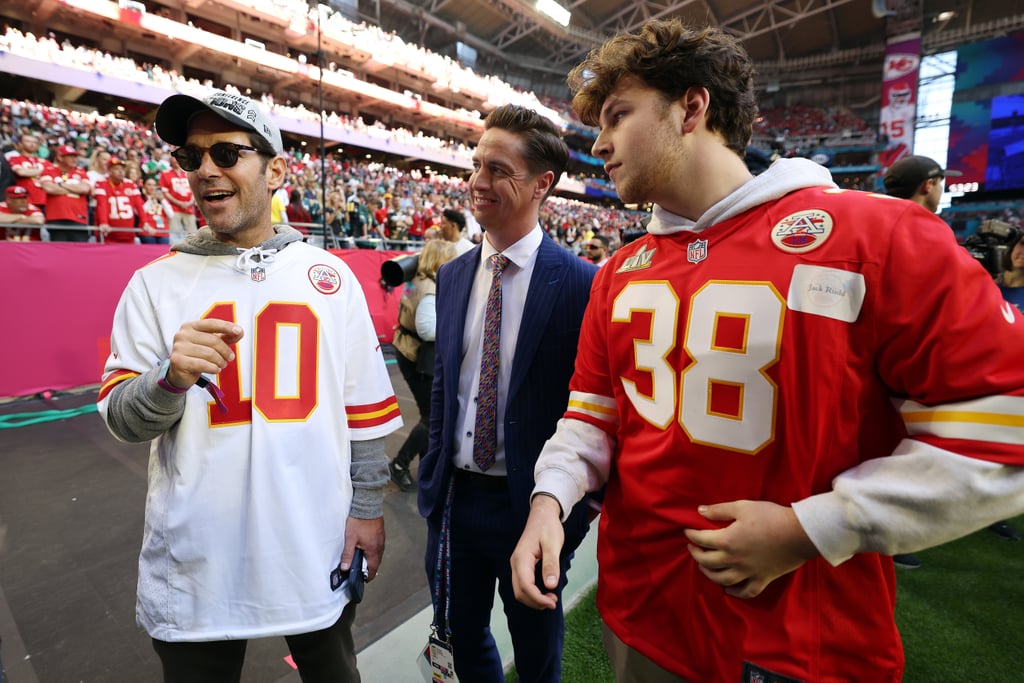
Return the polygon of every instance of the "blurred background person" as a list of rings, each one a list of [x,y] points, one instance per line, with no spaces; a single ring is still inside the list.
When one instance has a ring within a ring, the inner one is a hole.
[[[15,178],[15,184],[24,188],[28,191],[28,201],[44,212],[47,196],[40,184],[40,178],[47,164],[45,160],[39,156],[40,142],[40,137],[33,133],[25,133],[16,141],[14,152],[7,157]]]
[[[304,238],[310,234],[310,225],[313,221],[311,214],[305,207],[302,202],[302,193],[297,189],[292,189],[289,194],[289,202],[285,209],[287,223],[303,234]]]
[[[111,152],[102,147],[95,147],[90,154],[85,167],[89,182],[94,191],[88,199],[88,221],[90,225],[97,225],[96,209],[97,201],[95,195],[95,189],[101,181],[107,179],[109,171],[109,162],[112,157]],[[79,157],[81,160],[81,141],[79,141]]]
[[[175,243],[182,241],[188,236],[196,232],[198,228],[195,197],[188,181],[188,174],[182,169],[173,155],[169,156],[167,161],[161,158],[160,148],[155,148],[154,157],[157,163],[155,167],[162,168],[164,164],[168,167],[156,176],[164,197],[171,205],[171,212],[168,227],[170,242]],[[145,177],[155,177],[149,173]],[[143,166],[144,174],[147,167]]]
[[[1005,299],[1024,312],[1024,232],[1011,249],[1006,252],[1002,265],[1003,269],[996,281]]]
[[[420,416],[389,467],[392,481],[403,491],[411,491],[416,485],[409,468],[414,458],[424,455],[428,443],[436,320],[436,275],[441,266],[457,256],[455,244],[444,239],[434,239],[427,242],[419,255],[417,272],[403,292],[393,344],[396,349],[398,366],[414,397]]]
[[[944,187],[944,178],[948,176],[952,177],[961,176],[961,172],[942,168],[936,161],[928,157],[917,155],[911,155],[898,160],[890,166],[884,177],[883,182],[888,195],[910,200],[924,207],[933,213],[937,213]]]
[[[45,211],[48,226],[66,226],[48,228],[50,241],[88,242],[90,235],[86,227],[88,223],[88,209],[87,202],[92,188],[85,170],[77,166],[78,154],[76,148],[70,145],[64,145],[57,148],[55,155],[56,164],[48,164],[40,177],[40,183],[47,196]]]
[[[609,242],[607,238],[601,235],[595,234],[588,240],[586,248],[586,257],[593,263],[601,268],[609,259]]]
[[[454,244],[456,248],[456,254],[461,255],[473,248],[474,244],[464,236],[463,232],[466,224],[466,220],[464,214],[460,211],[453,209],[445,209],[442,213],[440,224],[440,229],[444,239]]]
[[[134,243],[136,236],[136,228],[141,221],[144,210],[140,189],[134,182],[125,178],[125,164],[120,158],[113,157],[107,162],[108,176],[95,183],[93,195],[96,202],[95,219],[101,241],[113,243]]]
[[[170,204],[164,196],[163,190],[158,184],[155,178],[150,177],[143,182],[143,211],[139,228],[139,239],[142,244],[169,244],[168,226],[173,210]]]
[[[29,201],[29,192],[23,187],[16,185],[11,185],[5,189],[5,201],[0,203],[0,225],[16,226],[37,225],[42,225],[45,219],[41,210]],[[39,229],[12,227],[6,227],[5,232],[5,238],[9,241],[40,241]]]

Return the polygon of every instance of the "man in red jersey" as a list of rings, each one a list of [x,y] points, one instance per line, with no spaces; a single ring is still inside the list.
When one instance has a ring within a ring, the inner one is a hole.
[[[991,278],[955,240],[947,225],[919,207],[882,195],[838,190],[825,169],[805,159],[782,159],[754,178],[742,160],[757,110],[751,61],[736,39],[717,29],[692,29],[675,20],[649,22],[637,33],[617,36],[569,73],[575,109],[583,122],[601,127],[593,148],[625,203],[654,203],[648,234],[620,249],[597,274],[582,327],[567,411],[537,462],[530,518],[511,560],[517,597],[530,606],[552,610],[562,536],[560,518],[586,492],[607,483],[598,544],[598,607],[605,624],[605,645],[619,680],[652,682],[900,681],[905,660],[894,620],[895,574],[890,554],[938,545],[1024,511],[1024,317],[1003,301]]]
[[[141,191],[133,181],[125,178],[125,164],[119,157],[112,157],[108,163],[108,177],[98,182],[94,190],[94,196],[97,202],[95,217],[103,241],[114,243],[131,243],[135,241],[136,234],[141,218],[145,213],[141,197]]]
[[[29,201],[29,193],[25,188],[17,185],[12,185],[5,189],[6,202],[0,202],[0,225],[13,226],[42,225],[45,219],[41,210]],[[40,241],[38,228],[5,227],[5,238],[9,241]]]
[[[27,197],[29,202],[39,207],[45,207],[47,197],[46,192],[39,186],[39,181],[47,162],[38,156],[40,141],[39,136],[33,133],[24,133],[15,145],[15,152],[8,157],[8,161],[15,176],[15,184],[26,189],[28,193]]]
[[[172,207],[172,212],[168,227],[171,244],[180,242],[197,230],[197,218],[195,214],[195,201],[193,193],[188,181],[188,175],[180,166],[174,156],[169,156],[171,168],[160,173],[159,180],[159,186],[163,189],[165,197]]]
[[[52,227],[48,229],[50,241],[88,242],[90,232],[83,228],[88,224],[88,198],[92,189],[86,170],[77,166],[78,153],[75,147],[70,145],[61,145],[55,152],[56,164],[47,164],[40,178],[40,184],[47,196],[45,213],[49,225],[83,226],[82,227],[56,228]]]

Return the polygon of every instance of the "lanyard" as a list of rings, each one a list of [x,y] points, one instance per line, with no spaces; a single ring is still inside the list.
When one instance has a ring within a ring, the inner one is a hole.
[[[435,561],[435,576],[433,590],[435,607],[433,621],[431,627],[434,637],[448,644],[451,639],[451,631],[449,623],[451,576],[451,543],[450,539],[451,527],[451,511],[453,498],[454,476],[449,481],[442,518],[441,530],[439,536],[437,554]]]

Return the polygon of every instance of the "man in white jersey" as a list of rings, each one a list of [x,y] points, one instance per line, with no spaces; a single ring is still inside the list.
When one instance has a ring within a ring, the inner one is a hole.
[[[157,133],[173,146],[208,225],[171,249],[170,253],[135,272],[116,310],[98,407],[112,434],[130,443],[152,440],[144,537],[139,568],[137,619],[152,637],[167,682],[239,681],[248,638],[284,635],[303,681],[359,681],[351,631],[358,594],[342,578],[364,572],[364,566],[350,566],[357,548],[365,553],[365,577],[374,579],[384,547],[382,490],[389,477],[383,437],[401,425],[397,404],[360,285],[342,260],[304,243],[299,232],[270,222],[270,200],[287,175],[279,128],[250,99],[216,90],[202,100],[179,94],[166,99],[156,115]]]

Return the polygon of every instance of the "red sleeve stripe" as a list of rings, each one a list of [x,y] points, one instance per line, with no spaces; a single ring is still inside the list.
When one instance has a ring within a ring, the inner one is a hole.
[[[398,417],[400,413],[396,397],[393,395],[383,401],[373,404],[346,406],[346,412],[349,429],[367,428],[382,425]]]
[[[564,414],[564,418],[577,420],[591,425],[614,437],[617,430],[617,425],[609,423],[608,421],[596,418],[586,413],[579,412],[569,409]]]
[[[140,373],[127,370],[114,371],[102,384],[98,396],[97,402],[102,401],[116,385],[125,380],[139,376]]]

